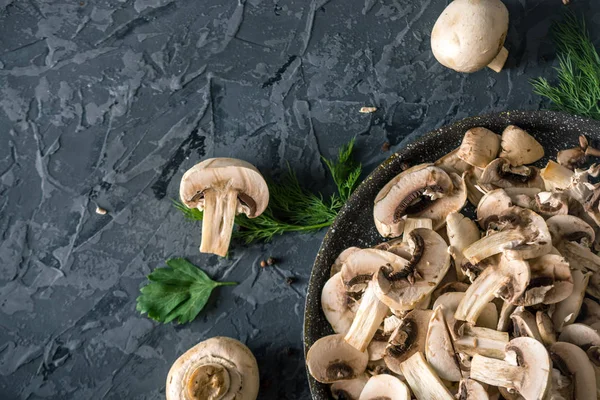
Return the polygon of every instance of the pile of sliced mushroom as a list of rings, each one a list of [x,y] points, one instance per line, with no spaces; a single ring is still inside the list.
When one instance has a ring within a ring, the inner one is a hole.
[[[331,268],[331,277],[322,291],[322,308],[335,333],[317,340],[307,353],[308,370],[317,381],[330,384],[334,399],[393,399],[443,400],[520,399],[531,400],[558,399],[594,399],[600,395],[600,258],[597,254],[600,234],[600,186],[589,180],[600,172],[596,165],[583,169],[587,156],[598,156],[582,136],[579,147],[565,151],[541,169],[531,165],[544,157],[544,149],[529,133],[515,126],[509,126],[499,135],[483,127],[467,130],[460,147],[433,163],[413,166],[392,179],[375,198],[374,223],[382,236],[391,239],[369,249],[350,248],[341,253]],[[461,214],[468,199],[476,209],[476,220]]]

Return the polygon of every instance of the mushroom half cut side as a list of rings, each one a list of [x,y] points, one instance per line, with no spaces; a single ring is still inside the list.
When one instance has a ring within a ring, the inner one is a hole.
[[[232,400],[255,400],[258,394],[259,384],[259,373],[256,360],[251,352],[247,347],[237,340],[225,337],[214,337],[198,344],[179,357],[172,366],[167,377],[166,392],[166,400],[202,400],[209,399]]]
[[[202,238],[200,251],[225,256],[228,250],[232,234],[235,216],[240,213],[244,213],[250,218],[254,218],[263,213],[269,203],[269,190],[264,178],[254,166],[243,160],[228,158],[212,158],[203,161],[191,168],[183,175],[180,186],[180,200],[189,208],[196,208],[203,211],[202,228]]]

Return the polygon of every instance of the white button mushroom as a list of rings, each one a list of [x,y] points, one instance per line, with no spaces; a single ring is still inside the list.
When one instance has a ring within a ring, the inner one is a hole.
[[[255,400],[258,394],[259,384],[259,373],[257,363],[251,351],[239,341],[226,337],[214,337],[198,344],[179,357],[172,366],[167,377],[166,400]]]
[[[501,71],[508,56],[508,50],[503,47],[508,29],[509,17],[508,10],[500,0],[473,1],[469,0],[455,0],[448,5],[435,23],[431,36],[431,45],[434,56],[441,64],[456,71],[469,73],[477,71],[487,66],[497,72]]]
[[[252,218],[259,216],[266,209],[269,199],[269,191],[265,180],[256,168],[248,162],[236,159],[226,158],[214,158],[205,160],[191,168],[183,175],[180,186],[180,199],[189,208],[196,208],[204,211],[202,226],[202,238],[200,251],[225,256],[228,250],[236,214],[243,213]]]

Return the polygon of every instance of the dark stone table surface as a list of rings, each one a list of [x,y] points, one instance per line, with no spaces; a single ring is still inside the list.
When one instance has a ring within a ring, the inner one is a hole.
[[[183,172],[204,157],[234,156],[253,162],[265,175],[278,175],[288,162],[307,186],[328,193],[333,189],[320,157],[333,157],[341,145],[356,136],[359,158],[367,172],[408,141],[435,128],[467,116],[511,109],[540,109],[548,105],[532,93],[529,80],[540,75],[552,77],[556,59],[548,28],[564,7],[561,0],[505,0],[512,18],[506,46],[510,51],[507,69],[499,75],[488,69],[468,76],[442,68],[430,54],[430,30],[447,0],[0,0],[0,399],[163,399],[166,375],[173,361],[188,348],[206,338],[224,334],[240,339],[255,352],[261,371],[261,399],[309,399],[302,349],[302,327],[305,292],[312,264],[324,233],[283,236],[270,243],[247,246],[235,241],[228,259],[199,254],[200,224],[187,221],[172,206]],[[240,286],[219,289],[197,320],[187,325],[160,325],[135,312],[135,299],[147,273],[173,256],[187,257],[217,279],[237,280]],[[594,0],[571,0],[571,7],[586,15],[593,37],[600,35],[600,5]],[[271,255],[281,260],[275,267],[260,268],[259,261]],[[375,114],[359,114],[360,106],[377,106]],[[106,215],[95,214],[97,205],[109,211]],[[298,278],[292,286],[284,281],[291,276]],[[390,151],[381,151],[385,142],[391,143]]]

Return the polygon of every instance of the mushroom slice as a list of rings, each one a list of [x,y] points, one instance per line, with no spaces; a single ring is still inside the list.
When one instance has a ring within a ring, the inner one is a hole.
[[[402,323],[395,330],[390,337],[384,360],[388,368],[395,373],[402,374],[401,365],[404,361],[417,352],[425,350],[425,346],[429,322],[433,313],[431,310],[412,310],[402,319]]]
[[[443,312],[443,306],[441,305],[434,309],[429,324],[426,338],[425,353],[427,360],[439,377],[445,380],[453,382],[457,382],[461,380],[462,376],[459,365],[456,359],[452,340]]]
[[[539,170],[535,167],[521,166],[515,167],[510,165],[509,161],[503,158],[497,158],[486,166],[479,180],[480,185],[486,188],[499,188],[520,187],[545,189],[544,181],[540,176]]]
[[[596,329],[586,325],[578,323],[575,323],[564,327],[558,339],[559,342],[566,342],[574,344],[585,350],[592,346],[600,346],[600,335]]]
[[[511,199],[505,191],[506,190],[500,188],[490,191],[483,196],[477,207],[477,219],[479,224],[482,229],[486,229],[491,222],[497,222],[500,215],[510,210],[514,204]]]
[[[386,350],[388,344],[387,340],[376,340],[374,339],[368,344],[367,349],[369,356],[369,361],[375,361],[382,360]]]
[[[500,140],[498,135],[488,129],[481,127],[468,129],[464,136],[457,155],[460,159],[473,166],[481,168],[485,168],[490,162],[496,158],[500,149]]]
[[[409,388],[399,379],[391,375],[385,374],[371,376],[360,395],[359,400],[379,400],[383,399],[396,400],[410,400],[411,398]]]
[[[512,320],[510,318],[511,314],[515,310],[517,306],[507,301],[503,301],[501,311],[498,319],[497,330],[500,331],[506,332],[509,328]]]
[[[428,218],[406,218],[404,223],[403,240],[407,241],[410,236],[410,232],[417,228],[424,228],[432,230],[433,228],[432,224],[432,220]]]
[[[568,188],[571,184],[571,180],[574,174],[574,172],[563,166],[551,160],[547,164],[545,168],[540,171],[540,175],[544,181],[545,189],[549,191],[554,191],[558,189],[564,189]]]
[[[472,167],[463,173],[463,177],[467,191],[467,197],[470,203],[475,207],[477,207],[481,199],[485,193],[478,185],[478,180],[481,176],[483,169],[476,167]]]
[[[512,313],[511,318],[513,322],[514,336],[517,337],[530,337],[539,341],[542,342],[542,340],[537,324],[535,316],[521,306],[520,306]]]
[[[399,366],[401,371],[417,400],[429,400],[433,399],[440,400],[454,400],[452,395],[425,359],[424,355],[420,352],[416,352]]]
[[[192,399],[253,400],[257,398],[259,386],[259,375],[257,362],[250,350],[239,341],[226,337],[214,337],[197,344],[177,359],[168,373],[166,388],[166,400]]]
[[[556,333],[553,325],[552,320],[545,312],[541,311],[536,311],[536,324],[540,335],[541,341],[544,345],[548,346],[556,342]]]
[[[457,399],[462,400],[489,400],[488,392],[486,390],[480,383],[472,379],[466,378],[468,379],[461,379],[459,386],[459,390],[457,395]]]
[[[432,308],[435,310],[438,306],[443,306],[443,311],[446,322],[454,339],[458,338],[458,326],[456,330],[455,327],[456,321],[454,317],[455,312],[465,295],[463,292],[448,292],[438,297]],[[475,325],[479,327],[494,329],[498,321],[498,313],[496,307],[493,303],[487,303],[487,304],[477,320]]]
[[[349,256],[358,251],[362,249],[355,247],[349,247],[340,253],[332,265],[330,275],[332,276],[340,272],[344,263],[348,258]]]
[[[265,180],[256,168],[248,162],[236,159],[226,158],[212,158],[203,161],[190,169],[183,175],[180,186],[180,199],[189,208],[195,208],[203,210],[201,252],[226,256],[232,234],[235,215],[243,212],[250,218],[254,218],[260,215],[266,209],[269,199],[269,191]]]
[[[526,337],[512,339],[506,346],[507,361],[500,360],[479,355],[475,355],[471,361],[471,379],[516,391],[527,400],[543,400],[551,385],[550,377],[551,365],[550,356],[542,344],[534,339]]]
[[[531,187],[507,187],[509,188],[504,188],[504,190],[511,200],[512,203],[517,206],[531,209],[537,212],[536,201],[536,196],[541,192],[541,188]]]
[[[417,228],[410,233],[409,241],[414,249],[413,256],[408,267],[401,271],[389,273],[385,266],[380,268],[378,274],[374,277],[375,291],[380,300],[390,308],[398,311],[409,310],[415,307],[415,304],[427,297],[436,287],[448,271],[450,263],[450,259],[445,241],[434,231],[423,228]]]
[[[360,305],[351,326],[348,330],[345,337],[346,342],[362,352],[366,350],[368,345],[373,338],[377,330],[382,323],[388,311],[388,307],[377,298],[379,297],[375,294],[374,283],[370,282],[361,299]]]
[[[355,302],[347,293],[341,277],[341,273],[339,271],[329,279],[325,284],[322,290],[321,297],[321,306],[324,314],[327,320],[333,329],[335,333],[345,334],[349,329],[356,314],[351,310]]]
[[[512,166],[531,164],[543,158],[544,154],[544,149],[540,143],[532,136],[524,130],[514,125],[509,125],[504,130],[502,134],[501,146],[502,150],[499,157],[507,159]]]
[[[306,356],[306,361],[309,372],[313,378],[322,383],[331,383],[337,381],[354,379],[360,376],[365,372],[368,361],[368,355],[366,351],[361,352],[346,342],[341,334],[336,334],[323,337],[316,341],[311,347]]]
[[[470,285],[464,282],[453,281],[440,285],[432,294],[432,301],[436,304],[438,298],[447,293],[454,292],[466,292],[469,286]],[[431,308],[435,309],[435,305]]]
[[[562,342],[556,342],[549,348],[553,363],[564,375],[571,378],[574,389],[573,396],[574,399],[596,399],[596,378],[594,368],[585,351],[573,344]]]
[[[572,277],[574,285],[571,295],[562,301],[556,304],[551,317],[556,331],[561,332],[564,326],[568,325],[574,322],[580,310],[590,277],[590,273],[584,273],[578,270],[572,270]]]
[[[457,174],[451,173],[450,176],[454,186],[453,192],[448,195],[438,199],[433,205],[416,214],[419,217],[431,219],[433,223],[433,230],[439,230],[445,224],[446,216],[450,213],[460,211],[464,206],[467,200],[467,189],[463,178]]]
[[[567,195],[563,192],[539,192],[535,197],[535,202],[533,205],[533,210],[544,217],[547,218],[558,215],[567,215],[569,211],[569,200]]]
[[[401,319],[395,315],[391,315],[391,316],[386,317],[383,324],[384,328],[383,330],[384,334],[388,336],[391,335],[396,328],[402,324],[402,319]]]
[[[573,148],[559,151],[556,158],[558,163],[563,166],[571,170],[578,168],[585,164],[587,158],[585,150],[580,147]]]
[[[524,306],[530,306],[541,303],[546,304],[552,304],[557,303],[567,298],[573,292],[573,281],[568,262],[561,256],[553,254],[547,254],[540,257],[529,260],[531,275],[530,281],[523,296],[517,300],[517,304]]]
[[[584,298],[580,311],[576,321],[589,326],[600,321],[600,304],[593,300],[588,298]]]
[[[339,400],[358,400],[360,395],[363,390],[369,379],[367,374],[364,373],[353,379],[338,381],[332,383],[330,387],[331,392],[334,399]]]
[[[362,249],[353,253],[347,258],[342,267],[341,273],[341,277],[347,290],[352,291],[359,291],[363,289],[366,284],[370,281],[374,273],[378,271],[381,266],[386,266],[392,272],[396,272],[403,271],[406,267],[410,265],[410,261],[388,251],[373,249]]]
[[[402,172],[386,184],[379,192],[374,203],[374,218],[375,224],[380,234],[385,237],[396,237],[402,234],[404,226],[403,216],[415,216],[435,205],[436,200],[448,195],[454,191],[454,185],[452,179],[444,170],[427,164],[422,164]]]
[[[488,267],[482,272],[468,289],[458,307],[455,314],[456,319],[475,323],[477,319],[487,304],[495,297],[500,297],[509,302],[514,302],[523,294],[530,280],[530,272],[528,263],[526,261],[517,259],[509,259],[504,253],[495,264]]]
[[[572,215],[556,215],[547,219],[546,222],[547,226],[552,238],[553,245],[558,246],[562,243],[568,241],[575,241],[588,247],[595,241],[595,233],[593,228],[588,223],[577,217]]]
[[[461,175],[466,171],[472,167],[467,163],[458,157],[459,148],[457,148],[452,151],[439,159],[434,163],[435,166],[440,168],[444,170],[448,173],[455,173]]]
[[[496,254],[510,250],[511,257],[529,259],[541,256],[550,252],[552,248],[552,243],[550,235],[544,219],[533,211],[516,207],[514,207],[501,214],[496,224],[499,229],[497,232],[493,231],[486,236],[466,248],[463,253],[466,258],[473,264],[479,263],[481,261]]]
[[[446,218],[446,223],[447,233],[450,244],[448,250],[452,257],[453,258],[456,270],[457,278],[460,282],[464,279],[464,275],[462,268],[468,261],[463,254],[463,250],[473,243],[480,239],[480,233],[478,227],[472,220],[457,212],[452,212]]]

